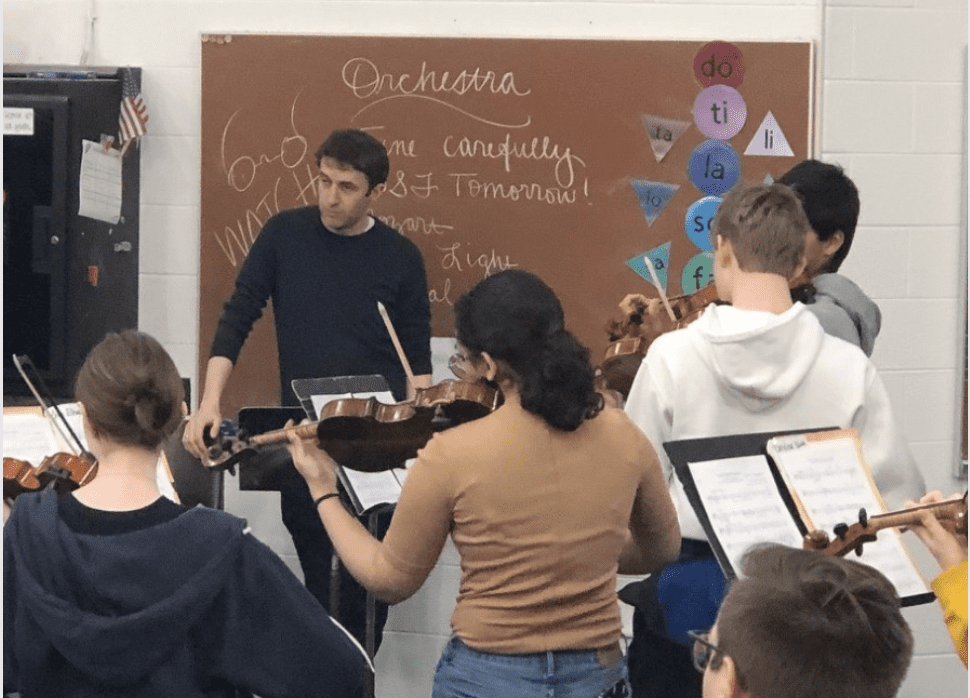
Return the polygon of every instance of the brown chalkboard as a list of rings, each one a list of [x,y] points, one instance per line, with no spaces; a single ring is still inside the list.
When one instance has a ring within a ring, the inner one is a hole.
[[[691,206],[708,194],[693,184],[689,168],[696,149],[717,148],[693,116],[696,98],[712,83],[730,83],[748,111],[737,135],[714,134],[733,149],[743,182],[778,176],[809,153],[812,140],[812,44],[733,42],[734,54],[715,53],[705,41],[665,41],[294,36],[286,35],[207,35],[202,38],[202,124],[200,318],[200,377],[221,309],[250,244],[267,218],[279,210],[314,203],[315,149],[333,128],[364,128],[385,142],[392,161],[387,190],[375,202],[373,212],[413,240],[422,250],[428,270],[435,336],[453,336],[451,302],[487,273],[515,265],[537,272],[561,295],[571,328],[598,358],[608,343],[603,327],[627,292],[658,295],[626,262],[650,252],[669,255],[660,261],[669,296],[695,290],[683,273],[702,251],[684,223]],[[278,382],[272,323],[264,317],[246,345],[226,395],[225,408],[276,403]],[[715,184],[717,157],[706,160],[707,184]],[[726,118],[719,95],[710,106],[715,121]],[[744,154],[767,149],[772,155]],[[789,156],[778,143],[787,141]]]

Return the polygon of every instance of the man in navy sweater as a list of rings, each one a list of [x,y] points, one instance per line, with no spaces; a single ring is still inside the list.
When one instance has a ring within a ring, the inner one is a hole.
[[[267,220],[238,275],[233,293],[226,303],[213,340],[200,404],[186,426],[183,440],[187,449],[198,457],[207,458],[203,433],[215,436],[222,421],[221,398],[240,350],[267,303],[272,298],[279,358],[281,404],[299,405],[290,387],[294,378],[381,374],[386,378],[396,399],[404,400],[409,390],[403,368],[377,308],[379,300],[387,310],[415,374],[415,389],[431,386],[430,311],[424,262],[415,244],[368,213],[376,194],[383,190],[389,171],[388,155],[382,143],[369,134],[355,130],[334,131],[316,151],[318,205],[284,211]],[[282,517],[294,541],[308,589],[363,642],[364,638],[364,590],[342,569],[340,585],[341,609],[329,609],[331,546],[300,475],[290,466],[283,469],[281,500]],[[378,605],[376,641],[379,646],[387,606]]]

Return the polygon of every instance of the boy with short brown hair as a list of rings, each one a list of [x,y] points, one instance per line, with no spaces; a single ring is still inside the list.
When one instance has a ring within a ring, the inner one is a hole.
[[[784,184],[735,187],[723,200],[712,223],[715,283],[720,299],[729,304],[708,306],[702,316],[685,328],[662,335],[651,344],[631,388],[625,409],[652,441],[665,469],[678,510],[683,538],[681,560],[640,584],[629,663],[635,698],[697,695],[698,686],[681,687],[691,682],[687,629],[712,625],[725,583],[703,531],[662,447],[668,441],[739,434],[838,427],[858,429],[865,457],[877,487],[891,508],[923,495],[924,482],[894,421],[888,395],[874,367],[858,347],[824,332],[817,318],[801,303],[792,301],[788,283],[804,269],[804,241],[810,226],[796,193]]]
[[[906,674],[913,652],[913,635],[900,610],[900,599],[888,579],[874,568],[853,560],[777,545],[755,547],[746,554],[742,563],[743,575],[733,582],[723,602],[715,625],[709,633],[693,633],[695,667],[703,673],[703,698],[894,698]]]

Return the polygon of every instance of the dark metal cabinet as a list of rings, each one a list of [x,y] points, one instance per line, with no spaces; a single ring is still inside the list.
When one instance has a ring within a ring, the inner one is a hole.
[[[129,147],[122,163],[122,203],[119,223],[110,223],[79,215],[79,189],[83,140],[99,143],[103,135],[117,138],[122,82],[120,69],[6,65],[4,69],[4,357],[4,393],[5,405],[28,393],[12,363],[11,354],[27,354],[57,397],[71,398],[74,377],[88,352],[107,332],[136,327],[138,316],[139,147]],[[7,115],[17,110],[30,110],[33,126],[28,134],[6,128]]]

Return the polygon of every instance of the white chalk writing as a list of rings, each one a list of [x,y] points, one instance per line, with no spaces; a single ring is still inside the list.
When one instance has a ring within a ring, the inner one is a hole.
[[[237,157],[230,162],[227,153],[227,142],[231,125],[242,110],[236,110],[226,123],[221,138],[221,159],[223,170],[226,175],[228,184],[239,193],[248,190],[255,180],[258,169],[262,166],[270,163],[277,162],[290,169],[297,167],[303,161],[308,149],[307,140],[297,132],[295,121],[296,104],[299,97],[299,92],[290,107],[290,124],[292,133],[281,138],[278,153],[272,155],[260,154],[255,156],[245,155]]]
[[[482,269],[486,277],[495,271],[501,271],[518,265],[512,262],[508,255],[499,255],[494,248],[488,253],[481,254],[476,256],[468,252],[461,252],[462,242],[455,242],[448,246],[437,246],[443,253],[441,264],[442,269],[461,271],[477,267]]]
[[[452,173],[448,175],[454,180],[454,192],[456,199],[465,196],[472,198],[497,199],[512,201],[535,201],[552,205],[562,205],[575,204],[577,197],[576,190],[547,186],[537,183],[502,183],[478,180],[477,173]]]
[[[575,179],[575,168],[577,164],[585,167],[585,161],[573,154],[569,146],[565,147],[552,143],[549,136],[535,137],[528,141],[513,143],[511,133],[506,133],[503,140],[489,142],[478,139],[448,135],[443,142],[443,154],[449,158],[473,158],[478,157],[502,160],[506,172],[511,172],[511,160],[555,160],[555,177],[559,186],[566,188],[573,186]]]
[[[358,57],[349,60],[343,65],[342,78],[344,83],[356,97],[363,99],[377,96],[384,92],[409,96],[427,92],[448,93],[460,96],[470,92],[484,92],[522,97],[530,94],[531,90],[522,91],[515,86],[515,73],[507,72],[500,76],[493,71],[476,68],[472,71],[464,70],[456,73],[446,70],[441,73],[428,69],[427,62],[422,62],[419,75],[413,77],[408,73],[398,74],[382,73],[376,64],[366,58]]]
[[[433,235],[438,236],[454,231],[454,226],[438,222],[433,217],[427,218],[420,216],[411,216],[398,220],[395,216],[383,216],[384,222],[391,227],[406,235],[410,233],[419,233],[425,236],[429,236]]]
[[[455,73],[448,70],[441,72],[428,69],[427,62],[422,62],[419,75],[413,76],[409,73],[396,74],[381,71],[376,64],[367,58],[357,57],[347,60],[342,69],[342,80],[354,96],[363,100],[374,99],[350,119],[354,122],[363,112],[378,104],[394,99],[419,99],[429,101],[459,112],[477,121],[506,128],[523,128],[531,124],[531,117],[526,116],[521,124],[503,124],[460,108],[442,97],[459,97],[471,92],[508,96],[518,98],[529,95],[532,90],[521,90],[516,86],[514,73],[508,72],[500,75],[493,71],[476,68]]]

